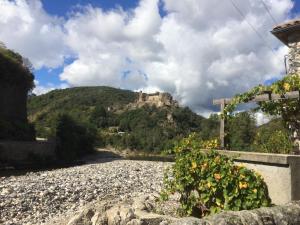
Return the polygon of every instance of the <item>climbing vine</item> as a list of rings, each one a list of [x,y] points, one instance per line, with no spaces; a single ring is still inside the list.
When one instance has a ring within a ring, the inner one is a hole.
[[[253,88],[245,93],[236,95],[228,105],[226,105],[222,116],[226,118],[231,116],[238,104],[242,103],[246,103],[254,99],[255,96],[268,93],[284,95],[288,92],[296,91],[300,90],[300,74],[291,74],[286,76],[281,80],[275,82],[271,85],[267,86],[260,85]],[[259,102],[258,105],[257,110],[261,110],[261,111],[271,115],[277,115],[282,117],[287,127],[293,130],[300,130],[300,103],[299,99],[282,99],[270,101]]]

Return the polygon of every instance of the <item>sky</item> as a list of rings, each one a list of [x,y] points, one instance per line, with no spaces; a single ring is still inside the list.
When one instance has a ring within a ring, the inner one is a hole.
[[[232,96],[259,84],[268,84],[284,75],[284,57],[289,49],[269,33],[275,24],[299,17],[300,9],[300,1],[286,0],[128,0],[0,0],[0,40],[9,48],[18,52],[31,61],[35,69],[35,80],[36,88],[32,91],[37,94],[42,94],[54,89],[78,86],[90,86],[105,85],[125,89],[148,92],[162,91],[171,93],[181,105],[188,106],[197,112],[204,115],[219,109],[212,106],[212,99]]]

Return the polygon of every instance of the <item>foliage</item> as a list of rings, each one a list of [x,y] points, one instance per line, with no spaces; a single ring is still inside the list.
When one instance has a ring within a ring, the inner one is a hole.
[[[220,143],[218,139],[213,139],[209,140],[205,140],[201,142],[201,144],[202,148],[207,149],[216,149],[220,148]]]
[[[238,150],[249,151],[253,142],[256,131],[256,121],[253,115],[247,112],[236,113],[233,117],[228,118],[225,128],[226,130],[226,134],[225,138],[226,142],[226,148],[233,150]]]
[[[6,48],[4,44],[0,42],[0,95],[6,96],[4,92],[1,87],[5,90],[12,87],[22,95],[26,98],[26,93],[31,90],[34,86],[33,81],[32,67],[30,63],[27,59],[24,59],[21,55]],[[28,123],[25,119],[7,118],[2,117],[0,120],[0,139],[10,140],[27,141],[31,141],[35,140],[35,131],[33,125]],[[0,107],[8,107],[5,104]],[[3,102],[7,104],[5,100]]]
[[[16,85],[21,92],[21,94],[23,90],[28,91],[33,88],[33,75],[31,71],[31,67],[27,66],[30,63],[24,64],[24,58],[19,54],[7,49],[2,42],[0,45],[0,82],[1,86]],[[35,139],[35,132],[32,124],[28,124],[26,121],[10,120],[6,118],[0,118],[0,139],[11,140],[18,140],[31,141]],[[26,62],[30,62],[27,59]],[[1,107],[6,107],[5,105]]]
[[[287,154],[292,153],[293,148],[293,144],[289,137],[289,134],[287,129],[283,126],[282,121],[283,120],[278,119],[274,119],[274,120],[258,128],[255,135],[252,148],[256,151],[261,152],[272,153],[276,153]]]
[[[231,103],[226,106],[224,110],[224,116],[228,117],[233,111],[236,108],[237,104],[248,102],[252,100],[256,95],[268,93],[273,93],[283,95],[288,92],[300,90],[300,76],[297,74],[289,74],[282,79],[276,82],[269,86],[264,86],[260,85],[252,89],[245,93],[237,95],[233,98]],[[260,110],[267,113],[271,115],[277,115],[282,116],[286,126],[290,128],[294,131],[300,129],[300,108],[299,99],[282,99],[275,101],[266,101],[258,103]]]
[[[219,135],[219,124],[220,124],[219,120],[219,116],[216,114],[211,114],[209,118],[208,119],[204,119],[201,124],[201,135],[202,139],[207,140],[218,137]]]
[[[203,118],[193,113],[188,109],[177,108],[172,111],[164,108],[148,107],[146,106],[141,108],[125,111],[118,116],[118,125],[119,131],[124,132],[121,136],[117,134],[104,138],[109,142],[106,144],[119,148],[127,148],[148,151],[156,151],[158,152],[163,150],[172,148],[174,140],[181,139],[182,135],[186,135],[192,131],[196,131],[201,132],[201,122]],[[181,120],[173,116],[175,112],[178,115],[184,115],[185,120]],[[168,115],[172,115],[174,121],[169,121],[167,118]],[[187,123],[194,124],[190,126],[186,125]]]
[[[58,116],[56,128],[56,133],[57,145],[56,152],[59,158],[65,160],[71,160],[85,155],[89,153],[93,152],[93,147],[95,139],[95,132],[91,129],[89,129],[79,124],[73,119],[69,116],[65,114]]]
[[[170,171],[166,173],[164,182],[165,188],[162,193],[162,198],[167,199],[169,195],[178,192],[180,196],[181,207],[180,211],[182,215],[192,215],[198,217],[202,217],[210,214],[214,214],[224,210],[247,210],[264,206],[271,206],[271,201],[268,195],[268,189],[263,179],[259,174],[240,165],[235,165],[231,159],[212,150],[205,153],[201,151],[203,143],[196,138],[196,135],[192,134],[187,138],[182,139],[178,145],[174,149],[176,162]]]
[[[107,118],[107,113],[105,109],[102,105],[98,105],[100,106],[96,106],[94,110],[92,112],[90,118],[90,122],[94,124],[95,126],[99,128],[103,128],[107,127],[108,123]]]
[[[32,66],[29,61],[29,60],[24,58],[19,54],[10,50],[0,46],[0,83],[4,84],[17,85],[23,87],[28,91],[32,90],[33,86],[34,88],[34,82],[33,84],[34,77],[32,73]]]
[[[159,108],[152,106],[146,106],[139,108],[131,108],[127,105],[136,101],[138,95],[134,92],[107,87],[83,87],[60,90],[56,90],[40,96],[34,96],[29,99],[28,104],[29,119],[35,123],[38,136],[45,137],[53,136],[53,124],[55,124],[56,117],[60,114],[67,113],[81,123],[89,124],[97,129],[97,145],[102,147],[109,146],[120,149],[134,149],[144,151],[161,151],[165,149],[171,149],[174,145],[174,141],[178,140],[192,132],[197,132],[205,139],[217,137],[219,123],[216,116],[206,119],[193,112],[188,108],[172,107],[165,107]]]

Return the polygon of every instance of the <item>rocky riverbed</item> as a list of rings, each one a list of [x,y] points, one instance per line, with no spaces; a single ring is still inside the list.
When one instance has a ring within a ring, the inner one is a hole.
[[[0,224],[10,225],[37,224],[44,224],[50,221],[54,218],[62,217],[68,214],[72,214],[88,203],[107,198],[122,199],[141,194],[153,193],[157,192],[161,189],[164,169],[172,164],[171,163],[163,162],[137,161],[123,160],[118,159],[114,160],[99,161],[96,163],[49,171],[33,172],[18,176],[0,177]]]

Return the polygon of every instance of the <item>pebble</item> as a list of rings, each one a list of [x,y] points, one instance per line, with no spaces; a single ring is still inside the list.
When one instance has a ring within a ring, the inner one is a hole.
[[[30,172],[24,175],[20,176],[1,177],[0,182],[0,224],[6,225],[41,224],[45,224],[54,217],[58,217],[75,212],[85,205],[95,200],[103,199],[108,196],[120,199],[134,195],[134,193],[145,194],[153,193],[154,191],[159,192],[162,186],[164,170],[172,163],[163,162],[120,160],[112,160],[112,161],[89,164],[67,168],[48,171],[34,172]]]

